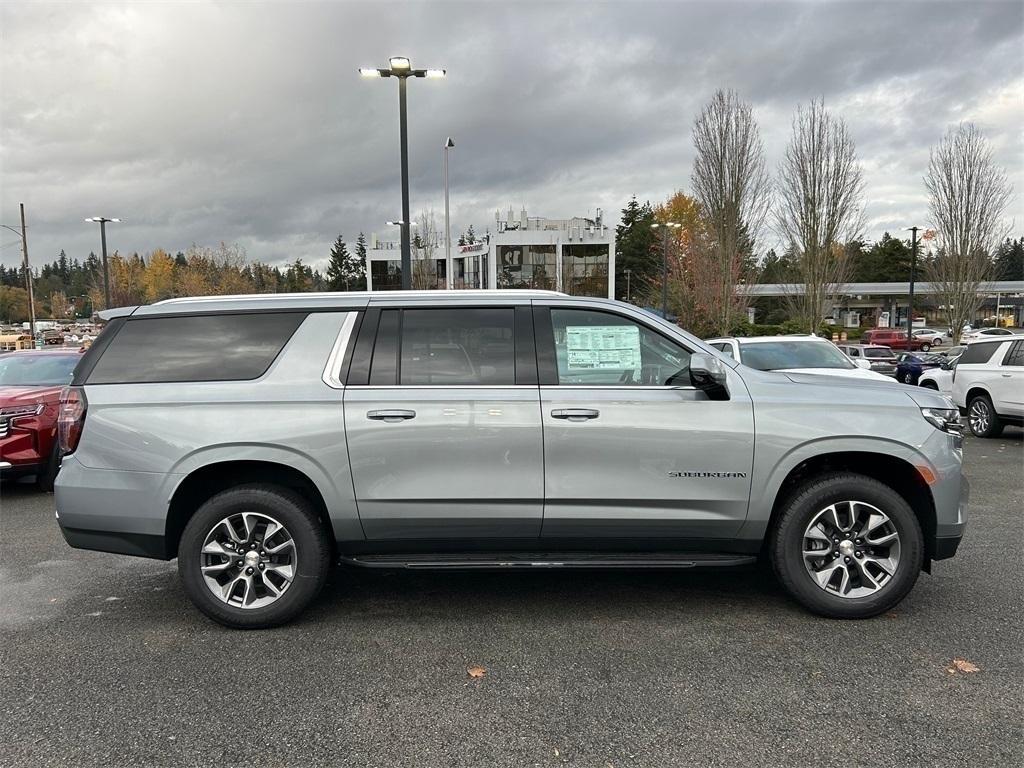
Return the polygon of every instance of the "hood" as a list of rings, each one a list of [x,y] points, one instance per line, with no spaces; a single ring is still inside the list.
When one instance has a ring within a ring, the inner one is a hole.
[[[35,402],[57,402],[63,389],[63,385],[44,385],[40,386],[0,386],[0,407],[25,404]]]
[[[883,382],[890,384],[898,383],[892,377],[886,376],[873,371],[857,367],[852,369],[818,368],[804,368],[782,369],[775,372],[789,374],[837,377]],[[788,378],[799,383],[799,378],[789,375]]]

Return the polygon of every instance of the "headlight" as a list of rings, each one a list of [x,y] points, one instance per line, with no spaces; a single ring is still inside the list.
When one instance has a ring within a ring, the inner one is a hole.
[[[44,410],[44,403],[36,403],[29,405],[0,408],[0,419],[11,421],[17,418],[35,416],[39,414]]]
[[[952,434],[961,435],[963,431],[963,425],[960,419],[959,409],[953,408],[926,408],[921,408],[922,416],[934,426],[938,429]]]

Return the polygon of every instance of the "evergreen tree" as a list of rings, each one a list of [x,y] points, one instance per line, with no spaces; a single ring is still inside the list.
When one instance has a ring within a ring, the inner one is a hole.
[[[616,297],[627,301],[645,294],[660,268],[660,257],[655,248],[655,234],[651,227],[654,222],[654,214],[649,202],[640,205],[634,195],[622,210],[621,222],[616,229]],[[630,273],[628,281],[625,274],[628,269]],[[631,295],[627,297],[627,287]]]
[[[470,224],[466,232],[464,237],[465,241],[463,244],[471,245],[477,242],[476,237],[474,229],[472,224]]]
[[[363,290],[365,286],[365,240],[361,232],[356,254],[350,253],[341,235],[337,238],[331,251],[329,263],[326,274],[326,284],[327,290],[340,291]],[[362,250],[362,258],[358,253]]]
[[[1015,240],[1007,239],[998,247],[994,260],[994,280],[1024,280],[1024,236]]]
[[[910,280],[911,262],[911,250],[909,242],[894,238],[886,231],[881,239],[865,250],[865,243],[856,241],[847,244],[847,253],[851,260],[851,273],[850,282],[906,282]],[[917,279],[922,279],[920,261],[921,253],[919,248],[919,262]]]

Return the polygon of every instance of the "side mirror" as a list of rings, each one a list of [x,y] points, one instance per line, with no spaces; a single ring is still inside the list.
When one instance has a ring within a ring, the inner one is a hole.
[[[721,360],[711,355],[703,353],[693,353],[690,358],[689,371],[691,385],[704,392],[713,400],[728,400],[729,396],[726,386],[727,377],[725,366]]]
[[[871,369],[871,365],[870,361],[864,358],[857,358],[853,361],[856,366],[860,368],[869,370]]]

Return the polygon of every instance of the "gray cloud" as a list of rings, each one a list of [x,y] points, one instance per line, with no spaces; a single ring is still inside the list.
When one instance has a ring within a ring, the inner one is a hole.
[[[50,5],[5,3],[0,12],[0,221],[14,224],[19,200],[27,204],[33,262],[51,261],[62,247],[79,258],[98,247],[98,234],[81,219],[93,214],[118,215],[126,221],[110,231],[110,245],[126,252],[238,241],[257,259],[322,261],[337,233],[385,232],[384,221],[399,216],[397,97],[394,81],[363,81],[354,72],[361,65],[382,65],[391,53],[409,54],[417,66],[447,66],[447,81],[415,81],[409,86],[413,209],[442,208],[441,145],[448,134],[456,139],[452,165],[453,229],[492,226],[494,209],[525,206],[534,215],[565,216],[603,208],[614,215],[631,194],[655,200],[690,184],[692,118],[716,87],[733,87],[754,104],[772,167],[783,152],[794,106],[819,95],[849,123],[867,172],[868,236],[925,222],[924,174],[929,146],[957,121],[975,120],[992,140],[1019,193],[1024,187],[1020,127],[1024,94],[1022,5],[1012,2],[681,3],[358,3]],[[17,247],[3,247],[0,261],[17,261]]]

